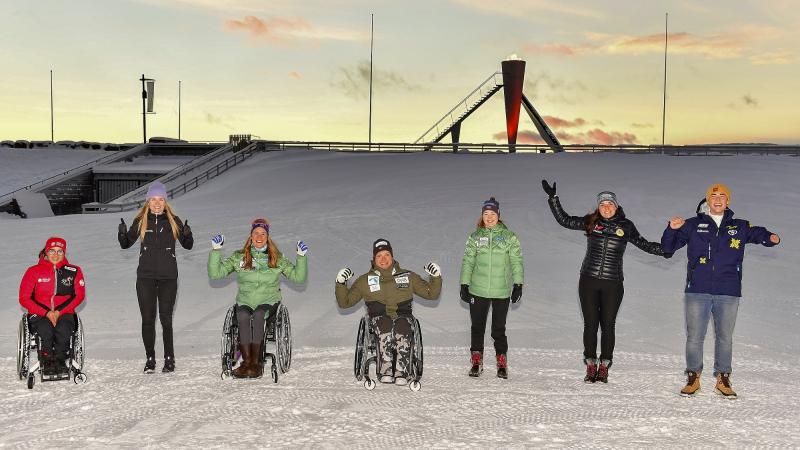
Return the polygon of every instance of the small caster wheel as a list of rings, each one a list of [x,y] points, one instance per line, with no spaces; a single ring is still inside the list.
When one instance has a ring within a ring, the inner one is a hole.
[[[421,383],[419,381],[415,380],[408,384],[411,391],[416,392],[420,391],[421,387]]]
[[[376,386],[376,382],[373,380],[369,378],[366,378],[364,382],[364,387],[368,390],[374,390]]]
[[[222,372],[220,376],[222,380],[227,380],[231,378],[231,377],[228,373],[224,372]]]
[[[274,383],[278,383],[278,373],[276,368],[274,366],[271,371],[272,377]]]
[[[85,373],[81,372],[76,374],[75,375],[73,379],[73,380],[75,384],[85,384],[88,380],[88,378]]]
[[[35,377],[34,375],[30,375],[28,376],[27,385],[28,389],[33,389],[35,382]]]

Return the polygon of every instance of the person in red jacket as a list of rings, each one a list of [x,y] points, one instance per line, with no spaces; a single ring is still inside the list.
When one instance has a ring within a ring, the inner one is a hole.
[[[85,283],[80,267],[70,264],[66,258],[66,241],[59,237],[52,237],[47,240],[44,248],[39,254],[39,263],[28,268],[22,279],[19,292],[19,302],[28,312],[30,329],[40,336],[40,354],[46,362],[58,362],[62,365],[70,359],[69,348],[70,339],[75,326],[75,308],[83,302],[85,295]]]

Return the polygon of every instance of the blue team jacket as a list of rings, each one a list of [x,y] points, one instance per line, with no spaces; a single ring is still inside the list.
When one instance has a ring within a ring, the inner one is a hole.
[[[698,212],[697,216],[686,220],[681,228],[673,230],[668,225],[662,236],[661,242],[664,252],[673,252],[688,244],[687,249],[688,264],[685,293],[703,293],[741,297],[742,266],[745,244],[759,244],[769,247],[775,246],[769,239],[772,233],[763,227],[751,225],[748,221],[741,219],[734,219],[732,210],[726,209],[719,229],[711,217],[703,212]]]

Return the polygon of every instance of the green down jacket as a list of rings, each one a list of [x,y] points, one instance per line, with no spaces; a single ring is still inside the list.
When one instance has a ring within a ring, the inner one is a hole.
[[[469,284],[469,292],[475,296],[492,299],[509,298],[514,284],[523,284],[523,259],[518,237],[501,222],[491,228],[479,228],[468,237],[460,274],[460,284]]]
[[[236,297],[236,303],[254,308],[265,303],[271,305],[281,301],[282,297],[279,287],[281,274],[294,283],[301,284],[305,282],[307,277],[307,256],[297,256],[296,265],[292,263],[281,254],[276,268],[268,268],[268,255],[255,249],[251,251],[253,258],[253,270],[244,270],[243,251],[239,250],[222,261],[222,251],[214,249],[210,252],[208,260],[208,274],[210,279],[222,279],[235,271],[237,275],[238,291]]]

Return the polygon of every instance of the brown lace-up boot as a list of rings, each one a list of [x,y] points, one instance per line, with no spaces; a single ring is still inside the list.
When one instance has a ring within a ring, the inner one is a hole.
[[[717,375],[717,380],[715,390],[718,394],[720,394],[727,398],[732,399],[738,398],[736,392],[732,389],[730,381],[730,373],[721,373]]]
[[[690,397],[695,395],[700,389],[700,373],[689,371],[687,374],[687,383],[680,392],[682,396]]]

